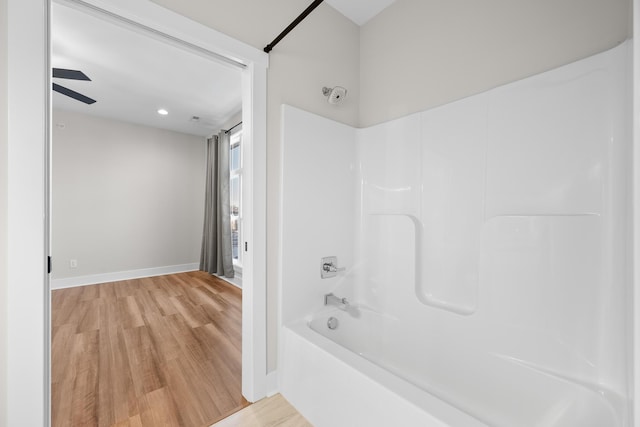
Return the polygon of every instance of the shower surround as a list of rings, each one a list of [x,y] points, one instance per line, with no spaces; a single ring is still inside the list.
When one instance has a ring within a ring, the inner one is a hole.
[[[446,105],[365,129],[355,129],[288,106],[283,107],[283,182],[281,315],[279,379],[281,392],[316,426],[361,426],[632,427],[631,404],[631,198],[630,43],[625,43],[607,52]],[[320,258],[334,255],[345,270],[333,278],[320,279]],[[347,311],[322,306],[325,293],[347,298],[353,308]],[[337,319],[337,329],[325,328],[329,316]]]

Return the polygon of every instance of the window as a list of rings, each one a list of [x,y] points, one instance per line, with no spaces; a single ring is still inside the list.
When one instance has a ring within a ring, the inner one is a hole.
[[[232,250],[232,255],[234,267],[239,269],[242,265],[242,250],[241,246],[242,238],[242,208],[241,204],[242,198],[242,130],[231,135],[230,142],[230,157],[229,161],[230,175],[230,208],[231,228]]]

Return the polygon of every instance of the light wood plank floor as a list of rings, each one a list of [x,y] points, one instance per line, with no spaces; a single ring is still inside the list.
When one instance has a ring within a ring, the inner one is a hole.
[[[282,395],[276,394],[274,396],[261,400],[213,425],[212,427],[312,427],[312,425],[290,405]]]
[[[241,395],[241,290],[204,272],[191,272],[58,290],[52,291],[52,426],[199,426],[208,426],[249,404]]]

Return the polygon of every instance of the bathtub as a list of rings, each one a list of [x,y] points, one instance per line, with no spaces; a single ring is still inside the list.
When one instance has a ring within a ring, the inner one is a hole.
[[[397,319],[357,305],[349,312],[338,309],[325,309],[312,316],[283,327],[281,355],[286,368],[280,375],[280,391],[315,427],[365,426],[478,427],[482,426],[505,427],[596,427],[624,425],[619,418],[624,402],[619,396],[586,384],[580,384],[537,366],[499,354],[483,351],[482,343],[474,343],[472,339],[447,338],[435,335],[420,337],[430,342],[431,351],[420,359],[412,360],[417,343],[403,332],[404,327]],[[328,328],[329,317],[337,320],[337,329]]]

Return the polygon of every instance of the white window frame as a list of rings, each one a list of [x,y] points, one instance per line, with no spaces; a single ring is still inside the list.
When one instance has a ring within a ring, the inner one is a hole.
[[[233,263],[235,272],[242,274],[243,248],[243,220],[244,220],[242,199],[244,179],[243,174],[243,142],[242,144],[243,135],[242,130],[240,129],[231,133],[229,140],[229,149],[231,150],[234,145],[238,145],[240,149],[239,151],[240,159],[239,167],[236,169],[230,169],[230,182],[233,177],[238,177],[239,181],[239,209],[237,221],[238,223],[238,259],[233,259]]]

